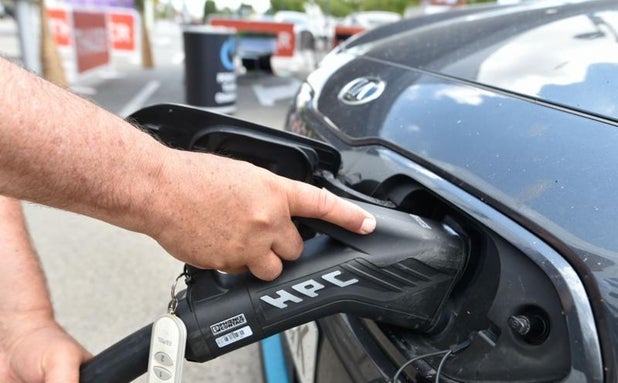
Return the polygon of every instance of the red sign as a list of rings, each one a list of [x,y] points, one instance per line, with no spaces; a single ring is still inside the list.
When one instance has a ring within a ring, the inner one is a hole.
[[[335,37],[333,42],[333,46],[336,46],[350,37],[358,33],[365,31],[365,28],[361,27],[349,26],[336,26],[335,31]]]
[[[108,43],[108,37],[106,21],[106,14],[102,12],[75,11],[73,13],[73,23],[75,38],[75,48],[77,60],[77,69],[78,73],[107,64],[110,60],[110,55]]]
[[[292,57],[294,53],[296,38],[294,31],[294,24],[290,23],[282,23],[263,21],[253,21],[229,19],[211,19],[210,24],[214,26],[222,26],[232,28],[238,32],[247,33],[255,33],[276,35],[277,39],[276,50],[274,55],[279,56]]]
[[[49,25],[52,34],[54,38],[55,42],[58,46],[70,46],[71,42],[71,29],[68,12],[63,9],[47,9]]]
[[[135,29],[136,21],[135,23],[136,18],[134,14],[131,13],[109,12],[110,30],[110,39],[113,49],[124,51],[132,51],[136,49],[136,33]]]

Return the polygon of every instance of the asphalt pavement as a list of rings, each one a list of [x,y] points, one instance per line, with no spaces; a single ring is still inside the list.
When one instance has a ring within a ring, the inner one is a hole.
[[[186,103],[185,90],[185,82],[193,79],[185,79],[184,64],[184,57],[181,28],[172,22],[160,21],[153,27],[151,40],[153,49],[155,66],[151,69],[145,69],[128,59],[114,58],[114,64],[109,68],[89,73],[76,81],[74,90],[114,113],[124,116],[142,107],[162,103]],[[300,80],[293,78],[281,78],[262,72],[251,72],[237,77],[237,96],[235,117],[252,121],[269,127],[282,128],[289,104],[300,84]]]
[[[152,239],[93,219],[34,204],[27,203],[25,209],[33,241],[41,258],[59,323],[91,352],[96,354],[125,336],[149,323],[166,310],[172,282],[182,269],[182,264],[171,257]],[[167,102],[184,103],[184,74],[181,29],[171,22],[161,22],[154,25],[152,37],[155,59],[155,68],[145,70],[137,63],[125,60],[103,70],[97,70],[79,79],[73,90],[114,113],[124,116],[144,106]],[[238,78],[238,93],[236,117],[276,128],[282,127],[286,111],[292,96],[299,84],[298,80],[278,78],[260,73],[252,73]],[[183,382],[262,382],[258,345],[254,344],[203,364],[186,363]],[[19,54],[12,20],[0,20],[0,53],[13,57]],[[146,382],[143,377],[136,382]]]

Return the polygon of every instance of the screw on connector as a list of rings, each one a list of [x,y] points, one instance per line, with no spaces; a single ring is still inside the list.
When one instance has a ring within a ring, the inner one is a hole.
[[[508,323],[511,329],[517,333],[523,336],[527,335],[531,329],[531,321],[527,316],[523,315],[515,315],[508,318]]]
[[[508,325],[514,333],[522,338],[522,340],[531,345],[539,345],[546,341],[550,334],[551,328],[550,320],[548,315],[542,308],[535,306],[528,306],[521,311],[516,315],[511,316],[508,320]]]

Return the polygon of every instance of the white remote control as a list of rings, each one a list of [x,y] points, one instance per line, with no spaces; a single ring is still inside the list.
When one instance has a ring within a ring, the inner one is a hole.
[[[187,332],[186,327],[180,318],[172,313],[167,313],[158,318],[153,325],[150,347],[148,371],[148,383],[180,383],[182,380],[182,374],[185,352]]]

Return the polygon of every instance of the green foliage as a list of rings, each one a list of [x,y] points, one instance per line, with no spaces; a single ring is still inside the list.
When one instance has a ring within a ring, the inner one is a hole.
[[[135,3],[135,8],[141,13],[143,13],[145,4],[144,5],[144,0],[135,0],[134,5]]]
[[[316,2],[321,8],[325,14],[329,14],[336,17],[343,17],[355,11],[357,6],[354,2],[350,1],[336,0],[317,0]]]
[[[413,5],[417,5],[419,1],[399,0],[363,0],[359,2],[359,10],[362,11],[379,10],[396,12],[402,14],[407,6]]]
[[[203,21],[205,22],[208,20],[209,16],[216,14],[218,11],[216,5],[216,3],[212,0],[208,0],[204,3],[203,16]]]
[[[218,12],[220,16],[221,15],[227,17],[233,16],[235,12],[230,7],[226,7],[224,8]]]
[[[325,14],[329,14],[336,17],[343,17],[353,12],[376,10],[390,11],[402,14],[407,6],[418,6],[421,0],[314,0],[315,3],[319,5]],[[304,11],[304,4],[311,0],[271,0],[271,9],[268,13],[273,13],[282,10]],[[468,2],[481,2],[494,1],[496,0],[468,0]]]
[[[271,9],[272,13],[283,10],[299,11],[302,12],[304,11],[304,5],[307,0],[271,0]]]
[[[239,8],[239,11],[238,11],[241,17],[247,17],[255,12],[253,7],[251,4],[247,3],[242,3]]]
[[[321,7],[323,11],[336,17],[343,17],[353,12],[376,10],[390,11],[402,14],[407,6],[418,6],[421,0],[314,0]]]

